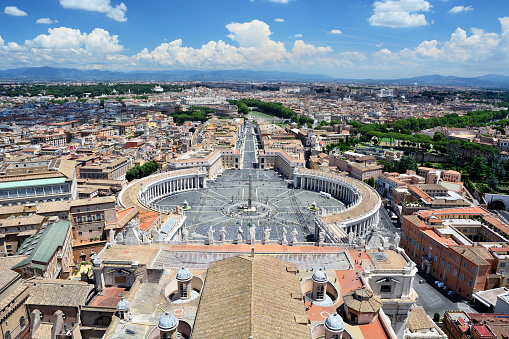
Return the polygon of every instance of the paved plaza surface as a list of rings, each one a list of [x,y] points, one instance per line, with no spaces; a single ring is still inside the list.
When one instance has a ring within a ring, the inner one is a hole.
[[[344,204],[340,201],[333,198],[329,199],[320,196],[318,192],[289,188],[288,181],[273,170],[243,169],[241,170],[225,170],[220,178],[213,181],[207,181],[207,188],[191,191],[181,192],[158,201],[158,205],[175,209],[176,206],[183,206],[186,200],[192,209],[185,212],[187,219],[186,223],[189,230],[189,239],[205,239],[211,225],[214,231],[214,239],[219,241],[219,231],[224,225],[226,232],[226,239],[235,239],[237,235],[237,228],[241,228],[243,232],[243,239],[249,239],[248,224],[251,223],[256,226],[256,240],[263,240],[263,228],[270,227],[270,240],[281,239],[283,228],[287,229],[287,240],[291,241],[291,232],[295,228],[298,233],[297,240],[302,241],[314,233],[314,218],[316,214],[308,208],[316,201],[317,206],[328,211],[344,208]],[[257,208],[255,212],[244,211],[248,201],[249,181],[249,173],[252,177],[252,205]]]
[[[414,289],[419,296],[416,301],[416,304],[423,307],[428,315],[432,318],[435,312],[438,312],[442,318],[444,313],[446,310],[457,310],[464,311],[468,313],[477,313],[477,311],[471,307],[473,305],[468,304],[456,297],[453,298],[447,295],[447,292],[437,287],[434,283],[435,280],[431,276],[420,270],[415,276],[414,285]],[[420,280],[425,280],[425,283],[419,283]]]

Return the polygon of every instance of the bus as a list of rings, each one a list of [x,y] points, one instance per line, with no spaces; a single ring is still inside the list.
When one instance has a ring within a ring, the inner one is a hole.
[[[331,194],[324,192],[319,192],[319,195],[322,197],[329,199],[332,197]]]

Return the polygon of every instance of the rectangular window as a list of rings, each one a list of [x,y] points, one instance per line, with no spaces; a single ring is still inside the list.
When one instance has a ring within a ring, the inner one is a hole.
[[[463,281],[464,281],[464,275],[462,272],[460,275],[460,280]]]
[[[451,253],[453,252],[449,253],[449,257],[452,258],[453,257],[453,253]]]
[[[435,259],[434,257],[436,263],[437,261],[438,263],[438,255],[435,254]]]
[[[459,263],[459,257],[460,256],[456,257],[456,262]]]
[[[441,262],[441,266],[444,267],[445,267],[445,262],[442,258]]]
[[[449,272],[451,270],[451,266],[449,262],[447,265],[447,268],[446,268]]]
[[[473,274],[475,274],[475,267],[472,267],[471,272]]]
[[[115,276],[114,278],[114,282],[117,284],[126,284],[127,280],[127,277],[125,276]]]
[[[187,298],[187,290],[185,284],[179,284],[179,290],[180,298]],[[323,288],[322,290],[322,300],[323,298]],[[318,298],[318,290],[317,292],[317,300]],[[320,298],[319,300],[321,300]]]
[[[467,263],[465,262],[464,261],[463,266],[466,270],[467,266]]]
[[[391,287],[393,286],[389,285],[381,285],[380,292],[383,293],[391,293]]]
[[[455,267],[453,272],[454,276],[457,276],[457,270]]]
[[[471,288],[473,285],[473,280],[471,279],[469,279],[469,282],[468,284]]]

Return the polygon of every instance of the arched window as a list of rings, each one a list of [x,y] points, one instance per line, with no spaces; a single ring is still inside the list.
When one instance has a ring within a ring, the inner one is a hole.
[[[324,285],[319,285],[318,287],[317,285],[316,294],[316,300],[323,300],[324,298]]]
[[[26,324],[26,321],[23,315],[20,319],[19,324],[20,322],[20,328],[22,329],[24,328]]]
[[[11,335],[10,331],[8,331],[4,334],[4,338],[7,339],[12,339],[11,336]]]

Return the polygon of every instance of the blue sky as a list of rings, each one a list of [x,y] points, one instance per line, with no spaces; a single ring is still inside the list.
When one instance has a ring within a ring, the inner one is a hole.
[[[240,69],[292,71],[327,74],[342,78],[394,78],[433,74],[475,76],[491,73],[509,75],[509,5],[506,0],[379,0],[375,1],[315,0],[196,0],[192,1],[174,0],[119,1],[103,0],[1,0],[0,13],[0,69],[34,66],[70,67],[84,69],[135,70],[156,69]]]

